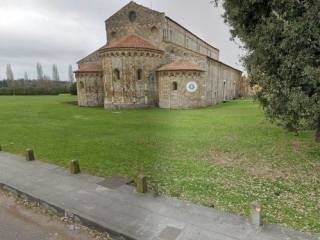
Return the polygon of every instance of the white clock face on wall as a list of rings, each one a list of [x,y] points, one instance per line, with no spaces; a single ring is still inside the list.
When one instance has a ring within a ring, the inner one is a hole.
[[[198,87],[197,83],[193,81],[191,81],[187,83],[186,88],[188,92],[192,93],[197,91]]]

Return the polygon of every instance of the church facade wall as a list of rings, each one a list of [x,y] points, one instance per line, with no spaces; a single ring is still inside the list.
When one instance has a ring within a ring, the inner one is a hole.
[[[165,14],[157,12],[142,6],[138,8],[128,5],[122,9],[109,18],[105,23],[108,41],[111,42],[122,38],[129,35],[134,34],[141,36],[152,43],[157,46],[162,43],[162,31],[165,19]]]

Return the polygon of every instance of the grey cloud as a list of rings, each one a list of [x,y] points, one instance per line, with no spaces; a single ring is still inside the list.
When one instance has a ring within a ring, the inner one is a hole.
[[[103,45],[106,41],[104,26],[104,21],[128,2],[129,0],[34,0],[0,0],[0,11],[4,8],[10,18],[5,22],[0,22],[0,79],[5,77],[5,64],[11,63],[17,77],[22,77],[24,72],[28,71],[31,77],[35,77],[34,64],[39,61],[43,63],[48,74],[53,63],[57,63],[63,77],[67,77],[67,64],[72,64],[92,51]],[[163,12],[202,38],[220,49],[220,59],[228,64],[240,68],[239,55],[243,53],[235,44],[229,40],[230,36],[228,26],[225,25],[221,16],[224,10],[215,8],[209,4],[210,0],[151,0],[138,0],[137,2],[150,8],[152,1],[153,9]]]

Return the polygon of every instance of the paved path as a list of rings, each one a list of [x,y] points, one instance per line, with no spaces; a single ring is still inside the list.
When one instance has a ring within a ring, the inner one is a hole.
[[[147,240],[251,240],[320,240],[318,236],[311,236],[287,230],[268,224],[262,231],[258,231],[251,226],[247,220],[233,215],[229,215],[216,210],[171,199],[145,194],[137,194],[130,186],[123,186],[115,190],[106,188],[96,184],[104,179],[81,174],[75,176],[70,175],[65,169],[38,161],[28,162],[21,157],[6,153],[0,153],[0,183],[4,184],[58,208],[71,211],[82,219],[108,230],[114,234],[119,233],[128,239]]]

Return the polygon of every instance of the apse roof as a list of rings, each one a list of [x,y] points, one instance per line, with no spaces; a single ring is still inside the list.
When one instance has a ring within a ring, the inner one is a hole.
[[[83,63],[82,65],[81,63],[79,70],[75,71],[76,72],[101,72],[102,70],[102,66],[100,64],[90,63]]]
[[[123,48],[134,48],[147,49],[161,51],[160,49],[159,49],[149,42],[138,36],[134,35],[131,35],[129,36],[119,40],[115,40],[109,43],[103,49]]]

